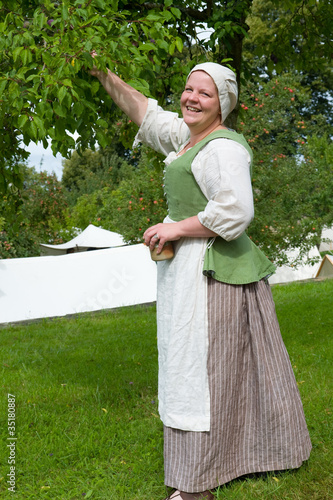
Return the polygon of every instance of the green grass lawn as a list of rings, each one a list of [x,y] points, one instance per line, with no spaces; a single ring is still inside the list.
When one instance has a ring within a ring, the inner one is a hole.
[[[55,499],[162,500],[168,492],[163,484],[163,431],[157,408],[157,361],[155,307],[150,306],[79,315],[75,318],[44,320],[24,325],[8,326],[1,329],[0,468],[0,497],[23,499]],[[307,499],[318,500],[333,499],[332,462],[332,383],[333,279],[328,281],[272,287],[283,337],[289,353],[301,394],[313,446],[310,460],[298,470],[245,477],[224,485],[217,493],[217,499]],[[15,396],[15,448],[11,455],[8,424],[8,393]],[[14,452],[16,493],[8,492],[10,467],[8,463]]]

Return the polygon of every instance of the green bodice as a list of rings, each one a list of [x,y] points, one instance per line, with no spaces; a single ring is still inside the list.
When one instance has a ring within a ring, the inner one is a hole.
[[[212,245],[208,245],[205,254],[203,273],[219,281],[231,284],[245,284],[258,281],[275,271],[275,267],[244,232],[239,238],[228,242],[221,237],[216,237]],[[225,130],[220,130],[209,135],[167,166],[165,173],[165,191],[167,199],[169,215],[172,220],[179,221],[193,216],[204,210],[208,201],[196,181],[191,169],[192,162],[202,147],[212,140],[219,138],[225,138],[236,141],[244,146],[252,158],[252,152],[243,136],[233,131]]]

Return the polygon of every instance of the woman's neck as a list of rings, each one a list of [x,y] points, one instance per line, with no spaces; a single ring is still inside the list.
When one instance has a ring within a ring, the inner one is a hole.
[[[217,126],[211,127],[210,127],[199,133],[195,133],[190,130],[190,138],[181,152],[181,154],[194,146],[210,134],[218,130],[229,130],[222,124],[218,124]]]

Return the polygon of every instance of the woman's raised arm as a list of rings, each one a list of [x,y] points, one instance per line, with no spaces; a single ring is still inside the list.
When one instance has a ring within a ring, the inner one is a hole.
[[[110,71],[110,70],[106,73],[94,67],[90,72],[92,75],[97,77],[107,92],[113,100],[119,107],[134,123],[140,127],[147,110],[148,102],[148,98],[123,81],[115,74]]]

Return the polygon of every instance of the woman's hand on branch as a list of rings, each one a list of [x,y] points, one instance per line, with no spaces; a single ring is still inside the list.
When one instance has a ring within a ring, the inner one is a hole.
[[[99,72],[99,71],[95,65],[89,70],[91,71],[89,71],[92,76],[98,76]],[[97,52],[94,50],[89,54],[94,58],[97,56]]]
[[[140,127],[145,116],[148,104],[148,98],[123,81],[114,73],[109,69],[105,72],[94,66],[90,69],[91,76],[96,76],[114,102],[134,123]],[[98,54],[93,50],[90,55],[95,58]]]

